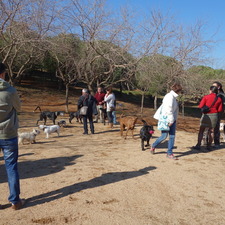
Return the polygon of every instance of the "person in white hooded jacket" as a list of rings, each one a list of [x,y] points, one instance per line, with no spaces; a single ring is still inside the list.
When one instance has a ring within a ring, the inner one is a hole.
[[[171,91],[165,95],[163,99],[162,104],[157,111],[154,116],[155,119],[159,120],[159,118],[160,114],[161,114],[167,117],[167,121],[169,128],[169,130],[162,130],[161,132],[161,136],[153,143],[151,148],[150,151],[153,155],[156,147],[167,138],[168,134],[169,135],[168,148],[167,153],[167,157],[171,159],[178,159],[174,156],[173,152],[175,137],[176,128],[176,124],[178,113],[179,107],[176,98],[178,97],[178,93],[182,92],[182,88],[180,84],[175,83],[171,88]]]

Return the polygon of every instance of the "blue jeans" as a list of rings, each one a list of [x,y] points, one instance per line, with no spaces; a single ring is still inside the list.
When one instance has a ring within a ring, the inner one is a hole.
[[[20,190],[19,177],[17,165],[18,155],[18,138],[16,137],[17,138],[7,139],[1,139],[0,142],[0,148],[2,149],[4,156],[5,164],[8,180],[8,182],[10,194],[8,198],[9,202],[16,204],[20,200],[19,196],[20,194]]]
[[[108,122],[111,123],[113,123],[113,118],[112,111],[107,111]]]
[[[152,144],[152,148],[156,148],[159,144],[167,138],[168,134],[169,134],[168,148],[167,153],[169,155],[173,154],[174,143],[175,139],[176,123],[176,121],[175,121],[170,128],[170,130],[168,131],[161,131],[161,136]]]
[[[113,111],[112,114],[113,120],[113,124],[116,124],[117,123],[116,118],[116,111]]]

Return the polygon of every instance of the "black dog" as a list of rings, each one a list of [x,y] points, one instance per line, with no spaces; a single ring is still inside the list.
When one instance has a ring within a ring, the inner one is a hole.
[[[105,122],[107,118],[107,112],[105,108],[100,108],[101,112],[102,110],[103,116],[103,122],[105,126]]]
[[[46,111],[42,111],[40,107],[41,106],[37,106],[35,110],[34,109],[34,113],[38,108],[40,111],[40,119],[38,120],[37,121],[36,125],[38,125],[39,121],[43,121],[44,119],[44,125],[46,125],[47,118],[53,121],[54,126],[55,125],[55,121],[56,119],[59,115],[63,116],[64,114],[64,112],[60,111],[54,112]]]
[[[69,123],[72,123],[73,118],[75,118],[76,116],[77,122],[83,123],[82,122],[82,116],[80,114],[79,110],[76,112],[71,112],[69,115]]]
[[[140,131],[141,145],[142,151],[144,151],[144,141],[147,141],[147,145],[145,145],[145,147],[150,146],[149,142],[151,137],[152,137],[152,135],[154,132],[153,126],[147,124],[145,120],[143,120],[141,121],[145,124],[144,125],[141,129]]]
[[[66,127],[66,121],[64,120],[60,120],[58,123],[59,126],[62,127]]]

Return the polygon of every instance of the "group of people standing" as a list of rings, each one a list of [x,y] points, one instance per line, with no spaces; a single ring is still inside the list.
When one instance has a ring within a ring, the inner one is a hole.
[[[201,109],[206,106],[207,110],[202,111],[202,116],[200,120],[200,125],[197,144],[192,148],[196,150],[201,150],[201,145],[203,137],[205,130],[207,130],[206,135],[207,143],[206,150],[212,150],[212,143],[214,139],[214,148],[220,148],[220,124],[221,120],[225,107],[225,95],[220,82],[216,81],[211,85],[209,90],[209,94],[204,96],[201,101],[198,107]],[[160,114],[167,118],[168,130],[161,130],[161,135],[152,145],[150,151],[153,155],[157,146],[169,136],[167,155],[168,158],[173,159],[178,159],[174,156],[173,152],[175,137],[177,119],[179,107],[177,101],[178,94],[181,93],[182,89],[181,84],[176,83],[171,87],[171,91],[164,96],[161,107],[157,111],[154,116],[155,119],[160,120]]]
[[[207,129],[206,135],[207,143],[207,147],[206,147],[208,151],[212,150],[212,143],[214,139],[214,148],[219,148],[220,146],[220,126],[221,118],[225,108],[224,106],[225,102],[225,95],[221,83],[216,81],[211,86],[209,91],[209,95],[205,95],[202,99],[199,105],[199,108],[204,108],[202,107],[206,106],[210,109],[209,110],[208,112],[203,113],[200,122],[200,127],[198,135],[198,139],[197,143],[193,148],[197,150],[201,150],[201,144],[205,130]]]
[[[16,89],[5,81],[6,67],[3,63],[0,63],[0,128],[0,148],[3,152],[9,187],[9,195],[8,199],[11,204],[11,208],[15,210],[22,208],[25,203],[25,200],[20,198],[20,189],[19,176],[17,167],[18,155],[18,139],[17,135],[18,127],[18,122],[17,113],[20,109],[20,101]],[[220,144],[220,133],[219,129],[221,117],[224,110],[225,96],[220,82],[214,82],[210,88],[209,95],[204,96],[199,104],[199,108],[206,106],[209,108],[208,112],[203,113],[200,122],[200,127],[198,137],[198,141],[194,148],[200,150],[203,134],[206,128],[208,128],[208,138],[207,149],[211,150],[212,141],[214,140],[214,145],[217,149]],[[78,101],[78,109],[84,106],[87,106],[87,114],[83,116],[84,134],[88,134],[87,120],[89,120],[91,133],[94,134],[93,114],[100,116],[100,120],[102,123],[104,114],[101,109],[106,107],[107,116],[111,129],[116,121],[115,109],[116,105],[116,99],[111,87],[107,88],[106,94],[101,87],[98,87],[97,93],[93,97],[87,89],[82,89],[82,94]],[[150,152],[154,153],[157,146],[169,136],[168,148],[167,153],[167,157],[171,159],[177,159],[173,153],[178,112],[178,104],[176,99],[183,89],[180,84],[175,83],[171,88],[171,91],[164,96],[162,103],[163,107],[160,108],[160,113],[167,116],[169,129],[167,130],[162,130],[161,135],[152,145]],[[159,119],[155,114],[154,118]],[[96,122],[98,122],[98,117],[96,117]]]
[[[116,99],[111,87],[107,88],[105,93],[102,87],[98,87],[95,96],[92,96],[89,90],[88,89],[84,89],[82,90],[82,94],[79,99],[78,102],[78,110],[84,106],[87,106],[87,114],[83,116],[84,133],[82,134],[87,135],[88,133],[88,129],[87,120],[89,121],[91,133],[94,134],[94,122],[98,122],[99,119],[101,123],[102,122],[104,121],[104,110],[106,110],[109,126],[111,128],[113,128],[113,124],[117,124],[116,117],[116,111],[115,113],[116,105]],[[93,115],[95,115],[95,121],[93,121]]]

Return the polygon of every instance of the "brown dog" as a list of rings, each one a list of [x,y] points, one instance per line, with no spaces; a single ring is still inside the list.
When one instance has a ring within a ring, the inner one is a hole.
[[[138,117],[132,116],[125,116],[124,118],[122,114],[120,117],[120,130],[121,136],[123,136],[123,132],[126,126],[126,129],[127,127],[125,138],[126,139],[128,131],[131,130],[132,136],[134,139],[133,131],[134,133],[134,128],[137,121]]]

